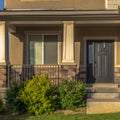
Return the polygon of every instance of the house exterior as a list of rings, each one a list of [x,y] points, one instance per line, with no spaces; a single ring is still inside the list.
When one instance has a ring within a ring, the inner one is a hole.
[[[58,83],[60,80],[69,79],[77,79],[85,82],[89,84],[105,83],[116,84],[119,86],[120,82],[120,22],[120,17],[119,8],[120,0],[15,0],[5,0],[4,10],[0,11],[0,87],[3,88],[7,87],[11,83],[13,79],[18,81],[23,78],[30,77],[33,75],[38,74],[43,73],[47,71],[48,74],[52,73],[51,77]]]

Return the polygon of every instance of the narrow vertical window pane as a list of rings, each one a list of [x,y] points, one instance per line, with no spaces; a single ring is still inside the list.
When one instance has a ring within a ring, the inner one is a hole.
[[[57,64],[58,52],[58,36],[56,35],[45,35],[44,38],[44,64]]]
[[[92,52],[93,48],[91,47],[94,45],[90,44],[88,47],[88,57],[89,55],[88,62],[90,64],[92,64],[92,56],[93,58]]]
[[[40,35],[31,35],[29,36],[30,44],[30,64],[42,64],[42,36]]]

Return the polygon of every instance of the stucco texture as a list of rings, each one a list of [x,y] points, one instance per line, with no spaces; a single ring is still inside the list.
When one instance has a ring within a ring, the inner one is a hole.
[[[7,9],[105,9],[105,0],[6,0],[5,7]]]

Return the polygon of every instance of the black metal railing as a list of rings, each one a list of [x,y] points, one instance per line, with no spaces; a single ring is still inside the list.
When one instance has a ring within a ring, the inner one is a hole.
[[[43,74],[47,75],[51,80],[51,83],[54,85],[58,85],[59,83],[60,76],[61,66],[57,65],[30,65],[26,64],[24,65],[9,65],[7,66],[8,80],[8,86],[13,84],[14,83],[18,83],[27,79],[31,79],[33,76],[37,76]]]

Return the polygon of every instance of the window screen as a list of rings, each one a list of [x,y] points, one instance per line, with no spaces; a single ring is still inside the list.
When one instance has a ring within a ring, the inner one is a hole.
[[[58,36],[56,35],[29,35],[30,47],[30,64],[57,64],[58,54]]]
[[[29,36],[30,44],[30,64],[42,64],[42,36],[38,35],[31,35]]]
[[[58,51],[58,45],[57,47],[58,43],[58,36],[56,35],[45,35],[44,38],[44,64],[57,64],[57,60],[58,56],[57,57]]]

